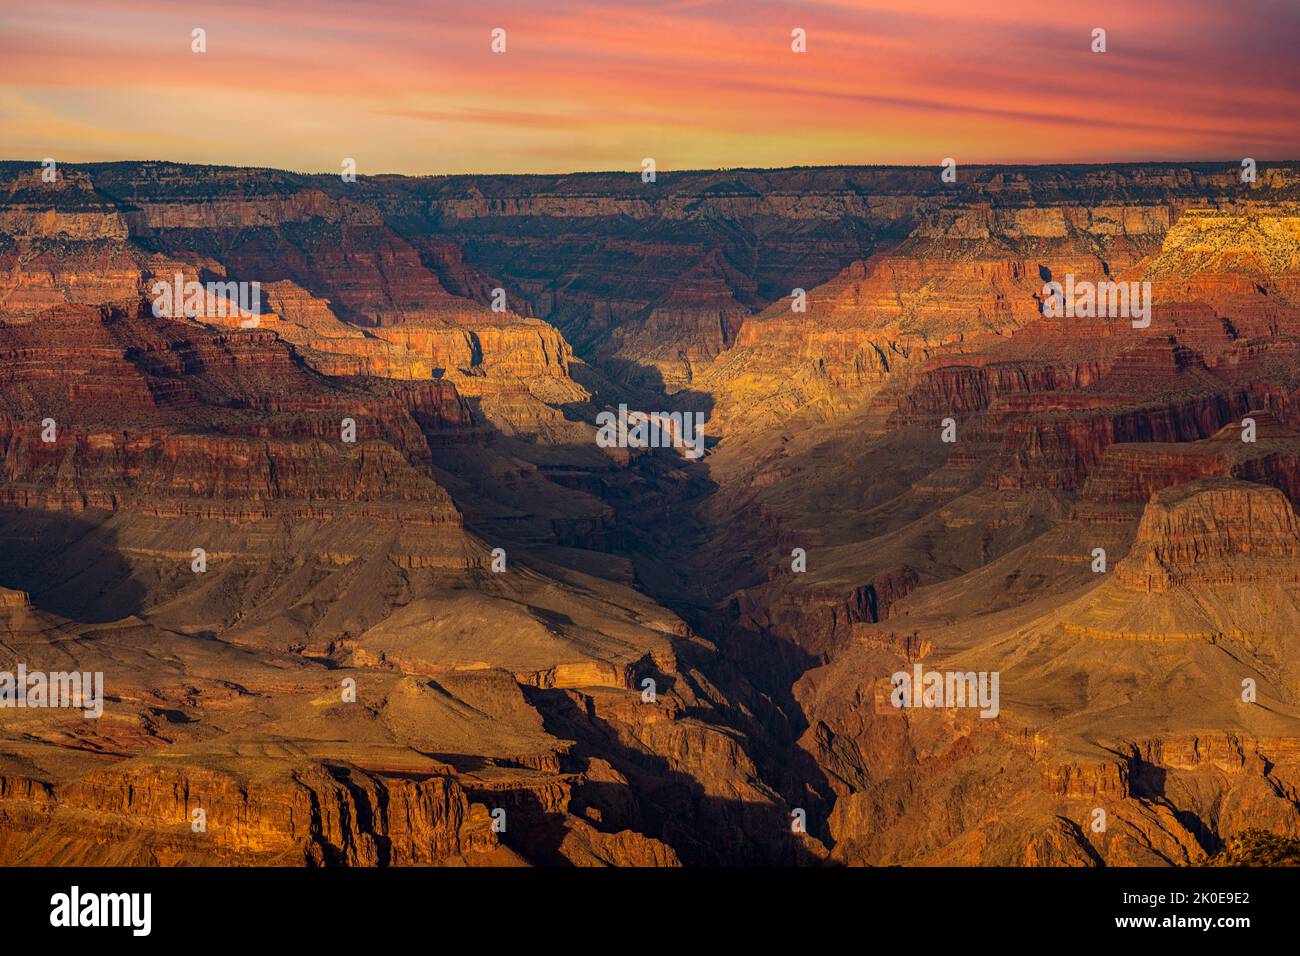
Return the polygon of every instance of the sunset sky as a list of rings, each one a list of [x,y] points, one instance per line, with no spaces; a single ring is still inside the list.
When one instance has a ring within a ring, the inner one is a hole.
[[[654,157],[660,169],[853,163],[936,164],[949,155],[960,163],[1300,158],[1300,0],[896,0],[604,2],[465,0],[366,0],[362,2],[115,0],[7,2],[0,12],[0,159],[80,161],[156,159],[338,172],[343,157],[355,157],[360,174],[639,169],[642,157]],[[507,53],[492,54],[489,35],[495,26],[507,30]],[[191,29],[207,30],[207,53],[191,53]],[[791,52],[791,29],[806,29],[808,53]],[[1107,53],[1090,52],[1093,27],[1107,30]]]

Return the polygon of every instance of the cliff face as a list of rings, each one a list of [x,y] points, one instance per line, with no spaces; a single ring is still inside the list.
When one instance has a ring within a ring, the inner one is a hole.
[[[11,169],[5,178],[3,211],[0,215],[0,234],[18,239],[58,239],[84,241],[126,239],[129,233],[126,217],[119,205],[96,190],[91,176],[82,170],[66,170],[51,183],[42,178],[43,168],[27,167]]]
[[[472,424],[471,414],[450,383],[434,382],[419,385],[353,384],[331,381],[303,369],[275,334],[262,330],[221,332],[170,320],[157,320],[84,308],[47,313],[34,322],[0,327],[0,352],[7,357],[7,371],[0,383],[6,410],[0,430],[6,479],[5,502],[22,507],[116,508],[146,501],[152,509],[184,512],[187,507],[218,511],[225,500],[238,509],[270,501],[344,502],[423,501],[457,524],[448,496],[412,467],[429,459],[426,434],[466,432]],[[355,425],[355,441],[343,442],[344,418]]]
[[[922,169],[823,169],[555,177],[364,178],[128,163],[64,168],[52,184],[27,165],[0,163],[0,667],[104,673],[103,716],[56,708],[8,708],[0,737],[0,861],[24,864],[564,865],[841,864],[1183,865],[1204,860],[1251,827],[1300,834],[1300,700],[1294,635],[1300,631],[1300,324],[1295,246],[1300,171],[1266,163],[1250,188],[1219,166],[964,168],[955,186]],[[595,414],[617,406],[705,415],[706,456],[598,444]],[[996,714],[958,705],[893,707],[891,676],[915,668],[1000,677]],[[1130,315],[1046,316],[1043,285],[1150,282],[1149,324]],[[153,284],[259,283],[255,308],[213,313],[221,291],[159,316]]]
[[[1291,505],[1280,491],[1230,479],[1203,479],[1156,492],[1144,511],[1133,550],[1116,569],[1119,583],[1153,592],[1168,590],[1172,587],[1224,584],[1235,587],[1252,583],[1251,576],[1224,566],[1245,558],[1257,565],[1255,583],[1266,580],[1276,583],[1300,581],[1300,539]]]
[[[28,781],[16,781],[15,791],[4,803],[8,852],[12,862],[27,865],[295,865],[416,865],[449,862],[498,866],[514,856],[502,848],[485,807],[470,802],[454,778],[434,776],[418,781],[376,777],[348,767],[287,767],[274,776],[259,767],[257,784],[233,772],[151,765],[147,762],[93,774],[61,789],[32,790]]]
[[[1160,252],[1144,271],[1160,297],[1173,301],[1231,302],[1236,309],[1249,311],[1271,302],[1295,305],[1300,299],[1300,220],[1293,206],[1262,207],[1245,215],[1235,210],[1193,210],[1180,217],[1165,238]]]
[[[649,388],[659,387],[674,392],[689,386],[697,368],[713,360],[736,343],[737,335],[753,307],[761,303],[752,279],[730,264],[719,250],[707,255],[697,267],[677,279],[664,295],[612,332],[609,343],[597,350],[599,358],[628,368],[643,367],[639,374]]]

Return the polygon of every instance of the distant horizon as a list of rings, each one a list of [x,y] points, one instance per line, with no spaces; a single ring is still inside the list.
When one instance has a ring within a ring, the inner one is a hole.
[[[1210,168],[1222,166],[1227,170],[1240,169],[1241,158],[1201,159],[1030,162],[979,162],[958,163],[958,169],[1003,169],[1098,168],[1143,166],[1191,168],[1195,167]],[[701,174],[735,172],[769,172],[868,169],[910,171],[942,169],[941,164],[861,163],[797,164],[781,166],[736,166],[673,168],[657,167],[657,175]],[[156,158],[58,162],[58,168],[69,168],[144,165],[161,165],[218,170],[256,170],[314,177],[339,177],[338,171],[297,169],[261,164],[241,164],[198,162]],[[511,172],[465,171],[430,173],[411,173],[393,172],[357,173],[357,179],[421,179],[475,177],[545,178],[617,175],[639,176],[641,169],[579,169],[551,172]],[[1300,157],[1281,159],[1252,157],[1257,167],[1300,165]],[[39,171],[42,160],[0,158],[0,166],[30,166]]]

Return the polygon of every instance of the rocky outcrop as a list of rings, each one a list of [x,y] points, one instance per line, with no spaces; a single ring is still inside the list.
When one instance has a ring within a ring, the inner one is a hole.
[[[1133,550],[1116,569],[1120,583],[1150,592],[1166,591],[1175,586],[1246,586],[1254,580],[1300,583],[1300,534],[1290,502],[1280,491],[1226,478],[1208,478],[1156,492],[1144,511]],[[1254,567],[1252,574],[1239,567],[1228,570],[1223,563],[1246,557]]]

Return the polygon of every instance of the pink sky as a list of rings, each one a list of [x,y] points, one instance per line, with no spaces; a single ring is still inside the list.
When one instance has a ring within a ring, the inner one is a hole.
[[[960,163],[1300,158],[1300,2],[1289,0],[899,0],[605,2],[341,0],[189,3],[178,0],[9,3],[0,16],[0,158],[67,162],[154,159],[337,172],[344,157],[356,158],[359,173],[531,172],[640,168],[642,157],[654,157],[660,169],[850,163],[935,164],[950,155]],[[492,54],[489,35],[495,26],[507,30],[507,53]],[[808,53],[791,52],[791,29],[807,31]],[[1107,53],[1089,50],[1094,27],[1107,30]],[[207,53],[190,52],[194,27],[207,31]]]

